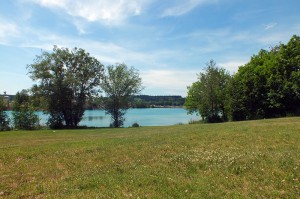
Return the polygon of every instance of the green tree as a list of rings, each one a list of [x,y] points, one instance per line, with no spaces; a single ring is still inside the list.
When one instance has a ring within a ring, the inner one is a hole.
[[[17,92],[16,96],[14,98],[14,102],[12,115],[13,119],[14,127],[17,129],[29,130],[33,130],[37,128],[39,125],[39,119],[34,110],[33,107],[30,102],[30,97],[27,92],[28,91],[22,90],[21,92]]]
[[[68,48],[59,48],[54,45],[53,52],[42,52],[42,55],[38,56],[33,64],[29,65],[28,66],[30,77],[34,80],[40,83],[34,87],[35,94],[39,96],[38,99],[42,99],[42,101],[46,102],[46,109],[49,113],[50,117],[48,122],[51,128],[61,128],[64,124],[69,127],[77,127],[83,116],[85,103],[89,97],[96,95],[99,91],[97,90],[104,71],[104,66],[95,58],[90,56],[90,54],[81,49],[74,48],[71,52]]]
[[[10,130],[10,125],[9,127],[10,120],[6,112],[4,111],[6,110],[5,103],[3,97],[0,97],[0,131]]]
[[[295,35],[294,35],[286,45],[282,44],[278,47],[278,52],[276,52],[276,61],[272,69],[272,79],[268,77],[268,84],[273,94],[276,93],[275,97],[273,100],[280,103],[280,109],[283,115],[290,114],[299,114],[300,100],[300,37]]]
[[[270,57],[270,55],[266,50],[261,50],[258,55],[252,56],[251,61],[244,66],[239,68],[238,73],[234,77],[231,83],[231,91],[229,91],[231,94],[231,105],[228,105],[232,108],[229,115],[231,115],[231,119],[236,120],[253,119],[264,118],[268,111],[267,108],[267,95],[266,80],[265,76],[266,70],[265,65]]]
[[[188,92],[187,97],[185,103],[185,107],[190,114],[195,112],[201,115],[202,119],[207,122],[218,122],[227,120],[227,116],[225,107],[226,101],[226,89],[231,77],[228,72],[221,68],[216,67],[216,63],[212,60],[208,64],[205,72],[199,74],[198,81],[193,83],[192,86],[188,87]]]
[[[142,83],[141,79],[137,70],[132,67],[128,68],[125,64],[116,64],[116,66],[107,66],[107,73],[101,83],[101,89],[105,92],[106,96],[102,98],[102,107],[106,112],[106,114],[110,114],[112,120],[111,127],[117,128],[123,126],[125,120],[124,116],[127,110],[130,106],[130,102],[134,98],[130,97],[138,93],[142,90]]]
[[[228,108],[232,120],[258,119],[263,118],[268,118],[284,116],[290,114],[294,115],[299,114],[300,100],[300,42],[300,38],[297,36],[293,36],[287,44],[281,44],[270,49],[270,51],[264,50],[260,50],[257,55],[252,56],[250,62],[239,68],[238,72],[234,76],[230,86],[229,92],[230,98]]]

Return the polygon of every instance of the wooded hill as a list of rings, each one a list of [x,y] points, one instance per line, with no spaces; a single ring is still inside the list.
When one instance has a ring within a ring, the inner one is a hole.
[[[136,95],[131,97],[130,102],[131,100],[130,107],[133,108],[147,108],[166,107],[181,107],[183,106],[185,102],[185,98],[176,95],[172,96],[160,96],[140,95]],[[101,100],[100,98],[98,99],[92,99],[87,103],[86,108],[87,109],[99,109],[101,106]]]
[[[133,102],[132,107],[136,108],[140,108],[159,107],[174,107],[183,106],[186,99],[180,96],[155,96],[143,95],[133,96]]]

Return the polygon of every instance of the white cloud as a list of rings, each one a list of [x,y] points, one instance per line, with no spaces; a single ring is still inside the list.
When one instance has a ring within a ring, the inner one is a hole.
[[[189,70],[156,70],[152,68],[168,67],[160,60],[169,57],[174,57],[179,52],[164,50],[155,51],[152,53],[147,53],[137,52],[123,47],[113,43],[107,43],[84,39],[79,40],[75,38],[65,37],[43,32],[44,33],[30,32],[34,40],[25,40],[17,45],[21,47],[32,48],[32,47],[47,50],[52,50],[54,43],[59,47],[65,47],[72,48],[77,46],[86,50],[93,56],[97,57],[104,65],[124,62],[130,66],[132,65],[139,69],[145,87],[144,94],[175,95],[179,95],[186,96],[187,87],[197,80],[197,75],[195,75],[201,71]],[[147,71],[147,66],[152,69]]]
[[[231,61],[220,63],[218,65],[230,72],[232,74],[236,73],[237,72],[239,67],[244,65],[248,62],[244,60],[238,60],[236,61]]]
[[[84,0],[86,1],[78,0],[32,0],[33,2],[45,7],[52,9],[61,9],[69,15],[82,18],[90,22],[101,22],[109,24],[118,24],[124,21],[127,17],[139,15],[142,11],[143,7],[147,2],[146,0],[135,1],[117,0]]]
[[[53,45],[57,45],[59,47],[66,47],[71,49],[75,47],[83,48],[101,61],[105,64],[112,64],[125,62],[131,64],[139,64],[143,65],[146,63],[152,63],[157,61],[157,57],[162,54],[159,52],[152,54],[145,53],[132,50],[111,42],[104,42],[87,39],[84,39],[76,37],[72,37],[62,36],[51,33],[44,31],[38,31],[26,29],[20,37],[15,41],[11,41],[8,45],[20,47],[31,48],[35,48],[52,51]],[[29,39],[33,37],[35,39]]]
[[[67,0],[33,0],[33,1],[42,5],[42,6],[49,7],[65,7],[67,3],[71,3]]]
[[[150,91],[154,91],[159,92],[160,95],[179,95],[186,96],[187,92],[187,86],[190,86],[193,82],[197,81],[197,74],[201,71],[189,70],[146,70],[141,72],[141,76],[143,81],[144,86],[146,86],[147,90]]]
[[[277,26],[277,23],[273,23],[275,22],[267,24],[265,26],[265,30],[269,30],[272,29]]]
[[[17,25],[16,24],[12,22],[8,22],[0,19],[0,43],[5,44],[9,43],[9,41],[16,37],[18,37],[20,34],[20,30],[19,30]]]
[[[169,8],[165,9],[162,14],[162,17],[171,16],[180,16],[185,14],[189,12],[195,8],[196,7],[200,5],[208,3],[213,3],[217,1],[215,0],[187,0],[185,1],[178,1],[181,3],[176,3],[178,4],[174,6]]]
[[[277,45],[281,42],[284,43],[286,43],[292,36],[294,34],[289,31],[285,32],[281,31],[282,32],[276,32],[271,34],[263,35],[257,37],[257,41],[265,45],[269,45],[266,47],[269,47],[273,45]]]

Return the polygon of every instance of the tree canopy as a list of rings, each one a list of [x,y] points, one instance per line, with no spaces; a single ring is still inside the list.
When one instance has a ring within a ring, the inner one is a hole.
[[[0,96],[0,131],[2,131],[9,130],[10,128],[9,123],[10,125],[10,120],[8,116],[5,111],[6,109],[5,103],[3,98],[4,97]]]
[[[300,37],[294,35],[287,44],[281,44],[270,49],[270,51],[262,50],[251,58],[250,62],[239,68],[238,72],[234,75],[229,91],[230,99],[229,106],[229,110],[232,120],[236,120],[255,119],[276,117],[299,114],[300,100]]]
[[[213,60],[209,63],[205,73],[200,73],[198,81],[193,83],[188,89],[188,95],[186,99],[185,105],[189,113],[198,112],[206,122],[215,121],[220,116],[224,122],[228,116],[232,120],[242,120],[268,118],[279,117],[290,115],[300,115],[300,37],[294,35],[287,44],[280,44],[268,50],[260,50],[258,54],[252,56],[249,62],[239,68],[238,72],[231,77],[225,70],[216,68]]]
[[[76,127],[81,120],[84,112],[84,106],[88,97],[97,94],[100,81],[103,75],[104,67],[98,60],[82,49],[75,48],[71,51],[67,48],[59,48],[54,45],[53,52],[42,52],[42,54],[36,58],[35,62],[28,66],[30,76],[33,80],[38,82],[32,90],[34,91],[36,96],[42,97],[46,101],[45,108],[50,113],[49,124],[51,128],[60,128],[64,125],[72,127]]]
[[[124,64],[116,64],[115,66],[113,65],[107,67],[107,70],[102,82],[101,83],[101,89],[105,92],[106,96],[102,98],[102,103],[103,101],[102,107],[106,112],[106,114],[110,114],[112,120],[111,127],[119,127],[123,126],[125,120],[124,116],[127,110],[130,106],[130,100],[132,100],[131,96],[138,93],[142,90],[142,81],[137,70],[133,67],[129,68]]]
[[[190,114],[194,112],[199,113],[204,121],[213,122],[218,122],[227,120],[227,116],[225,110],[226,95],[226,91],[227,85],[231,77],[224,69],[217,67],[215,62],[212,59],[207,65],[206,71],[200,73],[198,77],[198,81],[193,83],[188,89],[188,94],[185,103],[185,107]]]

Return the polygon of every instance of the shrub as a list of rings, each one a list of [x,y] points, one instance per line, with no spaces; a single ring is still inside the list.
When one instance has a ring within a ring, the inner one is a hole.
[[[4,112],[5,108],[3,99],[1,96],[0,101],[0,131],[3,131],[10,130],[10,125],[9,127],[10,120],[5,111]]]
[[[3,131],[10,130],[10,126],[9,125],[10,121],[7,115],[4,111],[0,110],[0,131]]]
[[[37,115],[35,113],[33,108],[30,103],[30,99],[29,96],[25,90],[22,91],[17,93],[14,100],[14,105],[12,114],[14,127],[17,129],[28,130],[33,130],[39,127],[39,119]]]
[[[188,124],[200,124],[205,123],[201,120],[190,120]]]
[[[29,107],[22,107],[21,109],[17,111],[13,111],[12,116],[13,114],[13,119],[14,127],[17,129],[29,130],[33,130],[37,128],[39,125],[39,120],[38,116],[34,113],[34,110]]]
[[[132,124],[132,127],[140,127],[140,125],[136,122]]]

